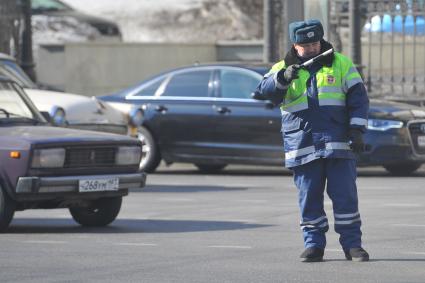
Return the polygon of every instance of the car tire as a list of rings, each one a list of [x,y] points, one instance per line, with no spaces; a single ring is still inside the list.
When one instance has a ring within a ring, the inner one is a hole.
[[[216,173],[220,171],[226,167],[228,165],[226,164],[195,164],[196,167],[203,173]]]
[[[13,218],[15,211],[15,202],[12,200],[10,198],[0,185],[0,232],[4,232],[9,226],[9,225]]]
[[[144,127],[139,127],[137,137],[142,143],[143,147],[142,148],[142,158],[140,164],[140,169],[145,172],[152,173],[156,170],[160,163],[161,159],[160,153],[157,145],[152,135],[149,130]]]
[[[414,163],[404,163],[406,164],[388,165],[383,166],[385,169],[393,175],[398,176],[405,176],[410,175],[420,168],[422,164]]]
[[[112,197],[110,198],[104,198],[94,201],[92,205],[88,207],[70,207],[69,209],[72,216],[74,220],[78,223],[83,226],[94,227],[98,227],[105,226],[113,222],[116,218],[120,210],[122,202],[122,197]]]

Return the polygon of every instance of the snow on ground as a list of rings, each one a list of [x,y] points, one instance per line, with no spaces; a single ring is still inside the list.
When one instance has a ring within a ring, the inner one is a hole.
[[[82,23],[71,17],[59,17],[40,15],[32,15],[33,39],[36,42],[41,42],[45,44],[53,44],[63,42],[76,42],[93,40],[100,36],[98,30],[88,24]]]
[[[114,21],[119,25],[123,35],[123,40],[127,42],[214,42],[220,40],[245,39],[253,39],[258,38],[261,27],[258,21],[246,15],[233,0],[163,0],[159,1],[151,0],[78,0],[63,0],[68,4],[79,10]]]

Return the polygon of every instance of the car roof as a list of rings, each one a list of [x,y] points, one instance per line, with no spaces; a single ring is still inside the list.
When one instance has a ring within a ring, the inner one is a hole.
[[[143,80],[143,83],[151,80],[166,74],[173,73],[179,71],[194,69],[201,68],[206,68],[213,67],[211,68],[229,67],[233,67],[246,69],[254,71],[262,75],[268,72],[272,65],[270,64],[259,62],[211,62],[207,63],[196,63],[192,65],[188,65],[180,67],[165,70],[162,72],[156,74]],[[140,81],[139,83],[136,85],[140,85]]]
[[[181,69],[195,68],[200,67],[234,67],[248,69],[256,71],[261,70],[267,69],[267,70],[271,68],[272,65],[267,63],[259,62],[209,62],[207,63],[195,63],[194,65],[190,65],[179,68],[177,68],[173,70],[169,70],[169,71],[173,71]]]
[[[161,72],[153,75],[131,86],[111,94],[112,96],[117,95],[124,95],[128,92],[145,84],[155,79],[165,75],[181,71],[188,70],[193,70],[206,68],[210,68],[231,67],[240,68],[253,71],[261,75],[266,74],[269,70],[271,68],[272,64],[265,63],[261,62],[232,62],[228,61],[226,62],[220,62],[200,63],[196,63],[192,65],[188,65],[172,69],[168,69]]]

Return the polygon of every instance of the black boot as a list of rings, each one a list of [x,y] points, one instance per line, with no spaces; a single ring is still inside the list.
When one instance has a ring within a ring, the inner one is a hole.
[[[319,262],[323,260],[324,250],[320,248],[312,247],[305,249],[303,253],[300,256],[302,262]]]
[[[369,261],[369,255],[363,248],[359,247],[360,248],[351,248],[348,250],[344,250],[346,259],[354,261],[359,262]]]

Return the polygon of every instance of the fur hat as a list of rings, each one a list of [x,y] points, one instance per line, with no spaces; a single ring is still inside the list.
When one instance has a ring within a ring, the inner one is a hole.
[[[319,41],[322,39],[324,34],[323,27],[320,21],[315,19],[311,20],[292,22],[289,26],[289,36],[292,43],[309,43]]]

